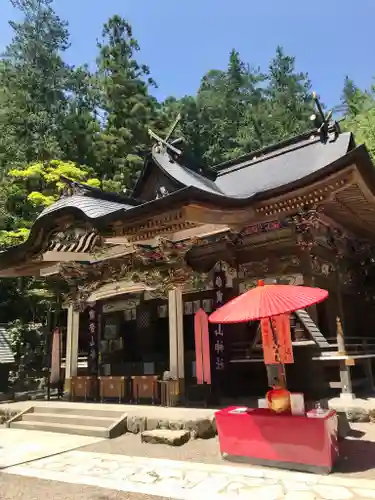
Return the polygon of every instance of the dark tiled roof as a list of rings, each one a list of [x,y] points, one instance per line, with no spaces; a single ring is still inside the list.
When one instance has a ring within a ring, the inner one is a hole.
[[[219,195],[223,195],[223,193],[215,182],[195,172],[171,159],[171,157],[166,153],[158,153],[153,147],[153,158],[158,165],[164,172],[175,180],[180,184],[184,186],[190,186]]]
[[[302,141],[280,150],[276,150],[270,153],[234,164],[220,171],[216,181],[218,188],[229,197],[248,198],[256,194],[268,191],[302,179],[317,172],[337,160],[348,152],[351,141],[351,133],[343,133],[335,141],[323,143],[316,137]]]
[[[0,364],[3,364],[14,363],[14,357],[10,344],[10,338],[9,334],[7,330],[4,326],[0,326]]]
[[[159,152],[157,147],[152,148],[152,156],[154,168],[159,168],[180,187],[180,191],[187,188],[191,188],[201,193],[220,198],[224,201],[245,201],[257,195],[281,188],[317,173],[346,155],[354,142],[351,133],[344,133],[339,135],[336,140],[323,143],[318,135],[313,133],[303,135],[220,165],[216,180],[209,179],[202,174],[193,171],[172,158],[166,151]],[[67,208],[79,209],[87,218],[96,219],[119,212],[128,211],[142,205],[141,201],[126,197],[113,193],[106,193],[98,189],[71,182],[81,190],[79,194],[63,197],[55,203],[47,208],[39,215],[38,219],[55,211]],[[145,204],[144,208],[151,203]]]
[[[218,166],[219,170],[215,181],[193,171],[172,158],[166,151],[158,152],[154,147],[152,156],[155,163],[170,177],[182,187],[192,187],[213,194],[229,198],[247,199],[255,195],[285,186],[316,173],[345,155],[349,150],[352,143],[352,133],[341,133],[336,140],[323,143],[318,135],[311,133],[284,142],[226,163]]]
[[[65,208],[75,208],[82,211],[87,217],[92,219],[101,217],[104,215],[118,211],[129,210],[132,206],[128,204],[104,200],[97,197],[93,197],[84,195],[78,195],[63,197],[42,211],[38,218],[40,218],[52,212]]]

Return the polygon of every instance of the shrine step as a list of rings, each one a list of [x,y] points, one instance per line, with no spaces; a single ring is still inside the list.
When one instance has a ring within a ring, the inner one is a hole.
[[[41,430],[52,432],[83,435],[95,437],[110,438],[116,437],[126,432],[127,424],[127,415],[121,411],[97,409],[87,409],[80,407],[73,408],[57,405],[55,406],[40,406],[30,407],[17,415],[8,422],[7,426],[11,428],[27,429],[32,430]]]
[[[80,425],[74,425],[46,422],[19,421],[17,422],[13,422],[9,425],[12,428],[28,430],[35,430],[68,434],[72,434],[96,437],[109,438],[108,431],[106,428],[100,427],[96,427]]]
[[[42,413],[38,412],[30,413],[23,415],[22,421],[41,422],[48,422],[60,424],[79,425],[79,426],[85,423],[85,425],[95,427],[109,427],[116,421],[112,418],[97,416],[95,413],[88,416],[66,414],[52,413]]]
[[[90,417],[91,416],[107,418],[113,419],[115,420],[121,417],[124,411],[118,410],[111,410],[101,409],[100,405],[97,409],[89,408],[91,409],[82,408],[82,406],[76,408],[57,405],[52,407],[50,406],[40,406],[34,407],[34,412],[39,414],[43,413],[52,414],[71,415],[86,416]]]

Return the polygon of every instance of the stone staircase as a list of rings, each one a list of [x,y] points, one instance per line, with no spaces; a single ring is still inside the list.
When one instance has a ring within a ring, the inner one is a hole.
[[[74,408],[57,405],[53,407],[49,406],[34,406],[28,408],[14,417],[7,423],[7,427],[19,429],[34,430],[71,434],[105,438],[114,438],[126,432],[126,427],[127,415],[120,411],[112,410],[108,410],[100,408],[96,409]]]

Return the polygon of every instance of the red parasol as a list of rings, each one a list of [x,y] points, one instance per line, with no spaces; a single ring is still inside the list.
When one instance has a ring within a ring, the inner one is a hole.
[[[233,299],[220,308],[209,316],[209,321],[213,323],[232,323],[247,322],[275,316],[305,308],[325,300],[328,296],[328,291],[318,288],[288,285],[266,285],[262,282],[258,282],[258,286]]]

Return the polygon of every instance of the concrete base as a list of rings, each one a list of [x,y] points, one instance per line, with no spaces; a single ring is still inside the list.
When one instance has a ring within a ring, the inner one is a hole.
[[[341,393],[340,395],[340,399],[342,399],[344,401],[352,401],[356,399],[356,397],[354,393]]]

